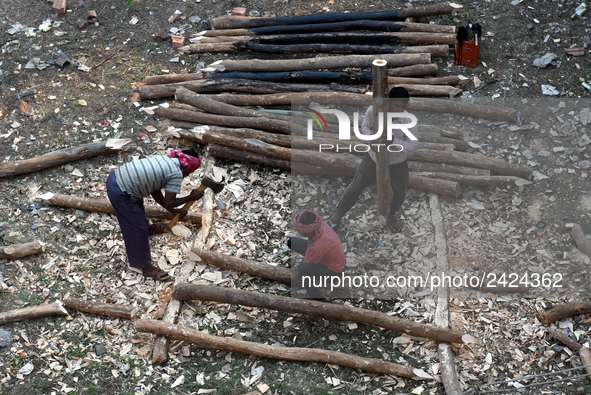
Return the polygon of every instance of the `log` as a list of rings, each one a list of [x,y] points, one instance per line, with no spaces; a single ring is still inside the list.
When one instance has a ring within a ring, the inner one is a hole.
[[[265,60],[258,59],[238,60],[223,60],[217,61],[209,65],[209,68],[222,72],[240,71],[245,72],[288,72],[309,70],[349,68],[355,67],[360,68],[368,68],[376,57],[372,55],[350,55],[348,56],[335,56],[319,57],[303,59],[287,59]],[[421,64],[427,65],[429,69],[433,69],[433,65],[430,64],[431,60],[431,55],[427,53],[417,53],[413,54],[388,54],[380,56],[380,58],[386,60],[391,67],[411,66]],[[435,71],[438,69],[435,64]]]
[[[14,260],[22,258],[27,256],[39,254],[45,251],[45,243],[38,241],[34,241],[27,243],[19,244],[15,244],[7,246],[0,247],[0,259],[5,259]]]
[[[427,142],[447,144],[452,144],[456,150],[461,151],[467,151],[473,149],[468,142],[461,140],[445,137],[443,137],[436,133],[431,132],[427,132],[419,130],[417,134],[417,138],[418,138],[420,142]]]
[[[284,160],[260,154],[228,147],[217,144],[209,144],[209,150],[210,154],[217,157],[236,161],[242,163],[246,162],[249,163],[254,163],[266,166],[288,170],[291,170],[291,161]]]
[[[127,150],[132,140],[128,139],[111,139],[104,141],[85,144],[75,147],[63,149],[33,158],[9,162],[0,163],[0,178],[5,177],[10,177],[35,172],[70,162],[118,152],[121,150]]]
[[[437,75],[438,70],[438,66],[435,62],[430,64],[419,64],[404,66],[390,67],[388,73],[390,77],[411,77],[428,76],[432,76]]]
[[[462,185],[481,186],[505,186],[512,185],[519,186],[532,184],[532,182],[518,177],[510,176],[485,176],[469,175],[439,172],[414,172],[413,174],[417,176],[435,179],[443,179],[457,182]]]
[[[297,136],[294,136],[270,133],[254,129],[240,128],[242,129],[232,128],[227,128],[190,123],[193,125],[189,129],[198,128],[199,132],[192,130],[184,130],[178,131],[176,137],[180,137],[199,142],[203,141],[203,134],[210,132],[245,139],[254,139],[279,146],[288,148],[292,147],[292,139]],[[171,124],[176,125],[176,123]]]
[[[97,315],[103,315],[111,317],[127,319],[128,320],[135,320],[139,315],[139,309],[128,306],[106,303],[94,302],[96,301],[83,300],[75,298],[68,298],[63,301],[64,306],[75,310]]]
[[[211,228],[213,221],[213,193],[211,188],[207,188],[201,200],[202,204],[201,209],[203,213],[203,224],[197,235],[194,246],[200,248],[204,248],[206,244]],[[162,336],[158,336],[155,341],[152,354],[152,362],[157,363],[164,362],[168,357],[168,351],[170,342],[169,338]],[[181,309],[182,302],[172,299],[168,304],[164,315],[162,319],[163,325],[171,324],[175,324]],[[187,261],[182,265],[178,275],[175,279],[175,285],[186,282],[193,271],[195,267],[195,263],[191,261]],[[215,163],[208,157],[205,162],[204,174],[211,174]]]
[[[49,192],[37,197],[40,199],[56,206],[73,208],[93,212],[99,212],[113,214],[115,213],[109,201],[105,199],[80,198],[74,196],[59,194]],[[169,220],[173,218],[173,215],[168,211],[162,207],[158,206],[145,206],[146,213],[146,217],[158,220]],[[201,226],[202,220],[201,214],[195,214],[189,213],[181,219],[181,221],[195,224]]]
[[[12,322],[18,322],[31,319],[58,315],[65,316],[69,315],[60,301],[53,303],[49,303],[36,306],[8,311],[0,313],[0,325]]]
[[[293,127],[297,126],[289,123],[272,119],[265,117],[239,117],[220,115],[177,109],[159,107],[154,110],[155,115],[170,118],[175,120],[179,120],[208,125],[214,125],[241,128],[252,128],[290,134]]]
[[[203,263],[205,263],[255,276],[261,278],[284,282],[290,284],[291,282],[291,270],[288,268],[280,267],[239,258],[197,248],[193,248],[192,251],[200,257]]]
[[[591,302],[574,302],[572,303],[565,303],[556,305],[552,307],[541,312],[541,319],[543,323],[548,324],[562,319],[567,317],[571,317],[575,315],[586,314],[591,313]]]
[[[186,326],[167,324],[154,320],[137,320],[134,325],[138,332],[151,333],[161,336],[165,336],[170,339],[188,342],[210,349],[253,355],[264,358],[295,361],[319,362],[339,365],[366,371],[420,380],[433,378],[420,369],[396,364],[386,361],[355,356],[339,352],[307,348],[273,346],[229,338],[209,335]]]
[[[289,161],[291,158],[292,150],[288,148],[278,146],[254,139],[244,139],[226,135],[210,132],[206,132],[202,138],[205,143],[214,143],[238,149],[252,152]]]
[[[376,59],[372,64],[372,73],[373,79],[372,83],[373,89],[373,128],[372,133],[376,134],[380,125],[387,125],[388,102],[387,98],[388,94],[387,62],[384,60]],[[390,208],[393,198],[393,193],[390,181],[390,176],[389,153],[385,150],[379,150],[376,154],[376,179],[378,194],[378,213],[380,221],[383,225],[388,218],[390,213]],[[379,143],[387,143],[384,139],[386,134],[383,133]],[[382,118],[380,123],[380,113]]]
[[[407,84],[397,84],[391,87],[404,87],[409,93],[411,97],[422,96],[434,96],[453,97],[457,95],[462,92],[462,89],[456,88],[452,86],[444,85],[429,85]]]
[[[360,20],[403,20],[409,17],[420,17],[449,14],[463,7],[449,4],[438,4],[436,5],[427,6],[391,11],[370,13],[366,12],[348,13],[328,13],[287,17],[275,17],[271,18],[263,17],[257,18],[230,16],[224,16],[215,18],[211,20],[211,26],[213,30],[247,28],[282,25],[301,25],[319,23],[327,23]]]
[[[303,25],[280,25],[263,27],[246,29],[234,29],[208,30],[201,33],[205,36],[210,37],[233,36],[250,36],[274,34],[290,34],[303,32],[310,33],[331,32],[361,30],[376,31],[401,32],[421,32],[444,33],[456,34],[455,26],[441,25],[437,25],[422,23],[395,22],[387,21],[362,20],[350,21],[331,23],[305,24]]]
[[[433,151],[421,150],[423,151],[409,152],[407,155],[408,160],[415,161],[443,163],[459,165],[480,168],[489,170],[494,173],[502,175],[508,175],[528,179],[533,171],[531,168],[505,162],[500,159],[461,152]]]
[[[590,375],[589,379],[591,380],[591,362],[591,351],[588,347],[583,346],[570,338],[560,330],[555,328],[548,328],[548,333],[557,340],[568,346],[571,350],[575,351],[579,351],[579,355],[582,363],[585,368],[586,374]]]
[[[397,77],[388,77],[388,85],[398,85],[402,84],[409,85],[458,85],[461,81],[458,76],[446,76],[448,77],[424,78],[419,78]]]
[[[584,232],[581,226],[575,223],[571,231],[571,237],[574,239],[575,243],[580,250],[588,256],[591,257],[591,241],[586,237]]]
[[[238,42],[264,44],[279,45],[294,45],[304,43],[308,43],[365,45],[370,42],[373,45],[389,45],[408,44],[412,45],[427,44],[439,44],[456,45],[456,34],[423,32],[405,32],[385,33],[363,32],[323,32],[321,33],[281,34],[271,35],[242,36],[202,37],[199,44],[229,42]]]
[[[456,182],[447,180],[440,179],[436,179],[421,177],[410,173],[409,180],[409,186],[412,188],[422,189],[426,192],[432,192],[441,195],[456,198],[460,196],[461,191],[460,184]]]
[[[485,176],[490,176],[490,171],[488,170],[469,167],[465,166],[453,165],[442,163],[425,162],[421,162],[409,161],[408,164],[410,172],[437,172],[450,173],[470,175]]]
[[[437,126],[424,124],[420,124],[416,126],[418,126],[419,132],[435,133],[443,137],[467,141],[469,137],[469,132],[458,130],[443,129],[443,128]]]
[[[154,85],[183,82],[198,80],[204,79],[206,77],[201,73],[190,73],[188,74],[172,74],[164,75],[150,76],[146,77],[144,81],[148,85]]]
[[[247,51],[263,53],[286,54],[321,53],[346,54],[406,54],[429,53],[433,57],[447,57],[449,54],[449,47],[447,44],[416,46],[381,46],[359,45],[335,44],[309,44],[287,45],[260,44],[241,41],[236,42],[227,42],[204,44],[191,44],[178,48],[179,54],[190,53],[188,54],[201,53],[226,53],[242,51]]]
[[[356,105],[366,107],[371,105],[371,99],[368,95],[343,92],[321,92],[309,91],[305,93],[287,93],[263,95],[249,95],[225,94],[210,96],[216,100],[230,104],[248,106],[270,106],[291,105],[292,100],[302,103],[306,101],[327,102],[333,105],[337,99],[340,104]],[[513,122],[517,121],[517,114],[516,110],[509,108],[497,107],[458,102],[454,102],[447,100],[411,97],[407,109],[412,110],[470,116],[472,117]]]
[[[186,284],[181,284],[174,287],[172,297],[181,300],[190,300],[195,299],[205,301],[213,301],[275,310],[354,322],[382,327],[396,332],[438,340],[456,343],[463,343],[465,334],[459,331],[441,329],[433,326],[422,324],[392,316],[382,313],[358,308],[321,302],[274,295],[251,292],[236,289],[213,286]]]
[[[357,93],[364,91],[365,88],[344,85],[306,84],[277,83],[273,82],[239,79],[217,79],[213,80],[190,81],[186,82],[160,85],[146,85],[140,88],[141,99],[156,99],[174,96],[177,89],[183,87],[193,92],[200,93],[231,92],[231,91],[252,93],[265,94],[281,92],[334,91]]]

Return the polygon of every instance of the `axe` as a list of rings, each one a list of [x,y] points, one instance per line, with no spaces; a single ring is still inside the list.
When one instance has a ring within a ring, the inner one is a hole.
[[[219,183],[214,181],[208,177],[202,178],[202,180],[198,190],[204,192],[208,187],[212,190],[214,194],[218,194],[224,189],[225,185],[223,181]],[[196,201],[191,201],[186,203],[181,209],[182,213],[176,214],[163,231],[170,233],[172,229],[176,224],[181,217],[187,213],[192,205]]]

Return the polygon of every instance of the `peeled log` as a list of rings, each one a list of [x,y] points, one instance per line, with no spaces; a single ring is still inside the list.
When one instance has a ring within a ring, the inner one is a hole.
[[[591,242],[585,235],[580,225],[575,224],[571,231],[571,236],[574,240],[578,248],[584,253],[591,258]]]
[[[415,172],[413,175],[435,179],[444,179],[457,182],[462,185],[481,186],[502,186],[515,185],[519,186],[531,184],[530,181],[518,177],[508,176],[486,176],[468,175],[440,172]]]
[[[236,161],[242,163],[254,163],[266,166],[288,170],[291,170],[292,161],[284,160],[256,153],[233,148],[232,148],[217,144],[209,144],[209,150],[210,154],[217,157]]]
[[[312,33],[346,31],[361,30],[376,31],[399,32],[422,32],[445,33],[456,34],[455,26],[441,25],[436,25],[424,23],[395,22],[389,21],[362,20],[350,21],[330,23],[324,23],[297,25],[281,25],[244,29],[234,29],[208,30],[202,33],[207,37],[234,36],[250,36],[272,34]]]
[[[57,166],[65,163],[88,158],[115,153],[121,150],[125,150],[131,141],[130,139],[108,139],[110,140],[81,145],[76,147],[68,148],[56,151],[37,157],[29,159],[10,162],[5,162],[0,164],[0,178],[26,174]]]
[[[191,91],[198,93],[229,92],[233,91],[240,92],[263,94],[268,94],[280,92],[296,92],[319,91],[327,91],[333,93],[336,91],[342,92],[357,93],[362,92],[365,88],[347,85],[304,84],[279,83],[273,82],[242,79],[217,79],[211,80],[192,81],[159,85],[146,85],[140,88],[141,99],[156,99],[174,96],[177,89],[183,87]]]
[[[543,323],[548,324],[562,319],[567,317],[571,317],[575,315],[586,314],[591,313],[591,302],[575,302],[571,303],[558,304],[552,307],[541,312],[541,319]]]
[[[42,253],[45,249],[45,243],[38,241],[28,243],[20,244],[16,244],[8,246],[0,247],[0,258],[3,259],[16,260],[28,256]]]
[[[401,333],[443,341],[458,343],[463,343],[465,334],[459,331],[439,328],[395,317],[382,313],[348,306],[267,294],[258,293],[223,287],[187,284],[187,283],[175,286],[172,297],[181,300],[190,300],[194,299],[208,301],[263,308],[292,313],[297,313],[378,326]]]
[[[469,167],[465,166],[453,165],[443,163],[421,162],[409,161],[408,164],[410,172],[438,172],[460,174],[470,175],[485,176],[490,176],[490,171],[488,170]]]
[[[527,167],[505,162],[500,159],[461,152],[433,151],[425,151],[409,152],[407,155],[408,160],[415,161],[443,163],[459,165],[486,169],[498,174],[507,175],[528,179],[533,171],[533,169]]]
[[[285,60],[281,59],[271,60],[252,59],[238,60],[223,60],[212,63],[209,67],[219,71],[269,72],[314,70],[325,69],[332,69],[356,67],[361,68],[368,68],[377,57],[373,55],[350,55],[348,56],[335,56],[319,57],[303,59],[291,59]],[[423,64],[432,70],[434,66],[430,64],[431,60],[431,55],[427,53],[416,53],[414,54],[389,54],[381,55],[380,58],[388,62],[389,67],[409,66]],[[434,65],[435,73],[438,67]]]
[[[366,371],[414,379],[431,379],[430,375],[421,370],[385,361],[349,355],[344,353],[318,349],[272,346],[223,337],[218,337],[200,332],[190,327],[164,323],[154,320],[137,320],[134,326],[138,332],[151,333],[171,339],[189,342],[207,348],[223,351],[242,353],[267,358],[283,360],[317,362],[333,364],[349,367]]]
[[[139,314],[139,309],[128,306],[107,303],[103,303],[73,298],[68,298],[63,301],[63,304],[67,307],[79,311],[97,315],[101,315],[132,320],[137,318]]]
[[[31,319],[57,315],[66,316],[68,315],[61,302],[46,304],[20,309],[0,313],[0,325],[12,322],[18,322]]]
[[[260,263],[218,253],[197,248],[193,248],[192,251],[202,259],[202,262],[224,268],[252,275],[258,277],[286,283],[291,283],[291,270],[288,268],[273,266],[268,264]]]
[[[93,212],[100,212],[113,214],[114,211],[109,201],[105,199],[80,198],[68,195],[56,194],[50,192],[38,197],[40,199],[56,206],[67,207]],[[173,218],[173,215],[168,211],[162,207],[158,206],[145,206],[146,216],[158,220],[169,220]],[[201,214],[193,214],[189,213],[180,220],[183,222],[192,223],[200,226],[202,222],[202,218]]]
[[[338,22],[360,20],[404,20],[409,17],[419,17],[449,14],[463,8],[447,4],[439,4],[392,11],[369,13],[370,12],[345,13],[327,13],[311,15],[305,15],[289,17],[274,17],[270,18],[264,17],[255,18],[232,16],[224,16],[215,18],[211,20],[211,27],[215,30],[227,29],[248,28],[282,25],[302,25],[306,24]]]

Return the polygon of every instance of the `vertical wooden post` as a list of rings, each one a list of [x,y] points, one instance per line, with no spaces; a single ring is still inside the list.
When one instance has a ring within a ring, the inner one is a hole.
[[[389,215],[390,207],[393,197],[390,181],[389,166],[389,153],[386,148],[388,144],[386,127],[387,125],[386,120],[388,109],[388,84],[387,61],[376,59],[372,63],[373,101],[373,134],[377,133],[381,123],[382,130],[382,134],[380,138],[373,143],[378,144],[385,144],[376,148],[376,166],[377,178],[378,200],[378,211],[380,224],[384,225]]]

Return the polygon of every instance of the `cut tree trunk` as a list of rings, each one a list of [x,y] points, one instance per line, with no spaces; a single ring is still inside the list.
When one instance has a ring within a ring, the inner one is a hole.
[[[14,176],[31,173],[53,167],[70,162],[118,152],[129,148],[130,139],[108,139],[110,140],[81,145],[76,147],[68,148],[56,151],[37,157],[29,159],[9,162],[0,163],[0,178]]]
[[[293,313],[297,313],[378,326],[401,333],[455,343],[463,343],[464,333],[454,330],[447,330],[391,316],[383,313],[352,307],[309,300],[304,300],[288,297],[251,292],[230,288],[188,284],[181,284],[174,287],[173,298],[181,300],[190,300],[195,299],[205,301],[213,301],[238,305],[264,308]]]
[[[256,153],[232,148],[217,144],[209,144],[209,150],[210,154],[217,157],[236,161],[242,163],[254,163],[275,168],[291,170],[292,161],[284,160]]]
[[[329,104],[339,103],[340,104],[355,105],[367,107],[371,105],[371,97],[367,95],[343,92],[320,92],[311,91],[304,93],[290,93],[259,95],[220,94],[211,96],[213,99],[234,105],[253,106],[274,106],[291,105],[293,101],[297,103],[303,103],[312,101]],[[411,98],[407,109],[412,110],[470,116],[472,117],[513,122],[517,121],[517,113],[515,109],[474,104],[427,98]]]
[[[452,144],[455,148],[455,150],[462,151],[468,151],[472,148],[469,143],[465,141],[441,136],[437,133],[421,131],[419,127],[419,130],[417,136],[420,142],[427,142],[448,144]]]
[[[460,174],[480,176],[490,176],[490,171],[488,170],[469,167],[465,166],[453,165],[442,163],[422,162],[408,161],[409,171],[418,173],[419,172],[438,172]]]
[[[574,240],[578,248],[584,253],[591,258],[591,242],[585,235],[583,231],[581,225],[575,224],[571,231],[571,236]]]
[[[254,139],[279,146],[288,148],[292,147],[292,141],[295,137],[298,139],[302,137],[270,133],[254,129],[238,129],[195,124],[189,128],[182,128],[187,130],[173,131],[168,133],[176,137],[178,137],[200,142],[203,142],[203,134],[210,132],[233,137],[247,139]],[[199,132],[189,130],[196,127],[199,128]],[[170,123],[174,126],[178,124],[175,122]]]
[[[359,20],[404,20],[409,17],[420,17],[449,14],[463,7],[449,4],[434,5],[391,11],[371,13],[366,12],[350,13],[327,13],[311,15],[306,15],[290,17],[275,17],[271,18],[263,17],[257,18],[230,16],[224,16],[212,19],[211,24],[212,29],[217,30],[226,29],[251,28],[267,26],[286,25],[300,25],[320,23],[328,23]]]
[[[379,127],[387,124],[388,103],[387,99],[388,95],[387,61],[383,60],[377,59],[372,64],[372,73],[373,79],[372,83],[373,89],[373,127],[372,134],[376,134]],[[378,194],[378,214],[381,223],[384,225],[390,213],[390,208],[393,198],[393,193],[390,181],[390,177],[389,152],[385,150],[379,150],[376,154],[376,179]],[[385,143],[385,133],[383,133],[380,143]],[[382,118],[380,123],[380,114]]]
[[[39,254],[44,252],[45,248],[45,243],[38,241],[28,243],[20,244],[16,244],[8,246],[0,247],[0,258],[3,259],[16,260],[27,256]]]
[[[291,160],[292,150],[288,148],[278,146],[266,143],[259,140],[251,139],[246,139],[229,136],[211,132],[206,132],[202,138],[205,143],[214,143],[238,149],[257,153],[289,161]]]
[[[423,150],[425,151],[409,152],[407,155],[408,160],[414,161],[444,163],[480,168],[489,170],[494,173],[502,175],[508,175],[528,179],[533,171],[532,169],[527,167],[508,163],[496,158],[487,157],[483,155],[478,155],[461,152],[431,151]]]
[[[204,79],[206,77],[201,73],[190,73],[188,74],[173,74],[163,75],[149,76],[145,78],[145,83],[148,85],[156,85],[182,82],[198,80]]]
[[[113,304],[96,302],[92,301],[73,298],[68,298],[63,301],[64,306],[75,310],[97,315],[103,315],[111,317],[121,318],[131,320],[135,320],[139,315],[139,309],[128,306]]]
[[[192,81],[177,83],[160,85],[146,85],[140,88],[141,99],[156,99],[174,96],[177,89],[183,87],[193,92],[200,93],[231,92],[230,91],[262,94],[266,94],[282,92],[291,92],[324,91],[335,93],[335,91],[353,93],[358,93],[364,91],[365,87],[361,87],[345,85],[327,84],[302,84],[280,83],[263,81],[239,79],[217,79],[213,80]]]
[[[159,107],[154,110],[155,115],[173,119],[209,125],[214,125],[241,128],[252,128],[290,134],[293,127],[298,126],[289,123],[272,119],[265,117],[239,117],[220,115],[177,109]]]
[[[164,323],[154,320],[137,320],[134,325],[138,332],[151,333],[161,336],[165,336],[170,339],[188,342],[210,349],[253,355],[264,358],[295,361],[319,362],[339,365],[366,371],[419,380],[433,378],[420,369],[396,364],[386,361],[355,356],[339,352],[319,349],[272,346],[224,337],[218,337],[200,332],[190,327]]]
[[[445,196],[456,198],[460,196],[461,191],[460,184],[456,182],[442,179],[436,179],[421,177],[410,173],[409,180],[409,185],[411,188],[415,188],[423,190],[426,192],[433,192]]]
[[[422,32],[443,33],[456,34],[455,26],[441,25],[437,25],[422,23],[395,22],[387,21],[363,20],[356,21],[350,21],[331,23],[303,24],[304,25],[280,25],[263,27],[246,29],[232,29],[210,30],[204,31],[203,35],[208,37],[231,36],[250,36],[274,34],[317,33],[361,30],[376,31],[399,32]]]
[[[198,248],[193,248],[192,251],[202,259],[202,262],[224,268],[244,273],[261,278],[263,278],[286,283],[291,283],[291,271],[289,268],[279,267],[247,260],[210,251],[206,251]]]
[[[234,60],[221,60],[210,64],[208,68],[222,72],[230,72],[234,71],[249,72],[288,72],[309,70],[330,69],[335,69],[355,67],[360,68],[368,68],[376,57],[371,55],[351,55],[347,56],[335,56],[319,57],[303,59],[284,59],[266,60],[256,59]],[[389,67],[394,67],[424,65],[431,70],[435,67],[435,75],[437,70],[437,66],[430,64],[431,60],[431,55],[427,53],[419,53],[415,54],[387,54],[379,57],[388,62]]]
[[[38,197],[40,199],[56,206],[73,208],[93,212],[100,212],[113,214],[114,211],[109,201],[105,199],[100,199],[80,198],[68,195],[56,194],[50,192]],[[173,218],[173,215],[168,211],[162,207],[158,206],[145,206],[146,213],[146,217],[158,220],[169,220]],[[202,218],[201,214],[193,214],[189,213],[181,219],[181,221],[195,224],[200,226],[202,222]]]
[[[178,48],[179,53],[183,54],[187,53],[191,54],[196,53],[226,53],[242,51],[247,51],[263,53],[288,54],[321,53],[344,54],[406,54],[429,53],[433,57],[447,57],[449,54],[449,45],[445,44],[417,46],[381,46],[359,45],[335,44],[314,44],[282,45],[260,44],[240,41],[238,42],[228,42],[205,44],[191,44]]]
[[[457,95],[462,92],[462,89],[456,88],[452,86],[444,85],[427,85],[405,84],[397,84],[391,87],[402,87],[407,90],[411,97],[422,96],[434,96],[453,97]]]
[[[548,324],[562,319],[567,317],[571,317],[575,315],[586,314],[591,313],[591,302],[575,302],[571,303],[558,304],[554,306],[541,312],[541,319],[543,323]]]
[[[4,312],[0,313],[0,325],[12,322],[18,322],[31,319],[58,315],[67,316],[68,314],[61,302],[59,302],[48,304],[44,304],[36,306]]]
[[[432,125],[422,124],[418,125],[419,132],[434,133],[438,134],[442,137],[450,138],[459,140],[468,141],[469,136],[469,132],[458,130],[444,129],[440,127]]]
[[[512,185],[519,186],[531,184],[531,182],[522,178],[511,176],[487,176],[467,175],[450,173],[440,172],[416,172],[412,174],[417,176],[435,179],[443,179],[455,181],[462,185],[479,186],[505,186]]]
[[[373,32],[322,32],[320,33],[282,34],[272,35],[242,36],[203,37],[199,40],[201,44],[228,42],[237,42],[278,45],[294,45],[303,43],[326,44],[337,44],[364,45],[370,43],[373,45],[389,45],[408,44],[412,45],[425,44],[441,44],[456,45],[456,35],[447,33],[413,32],[377,33]]]
[[[435,62],[430,64],[419,64],[404,66],[390,67],[388,72],[390,77],[412,77],[429,76],[433,76],[437,75],[438,70],[438,66]]]

